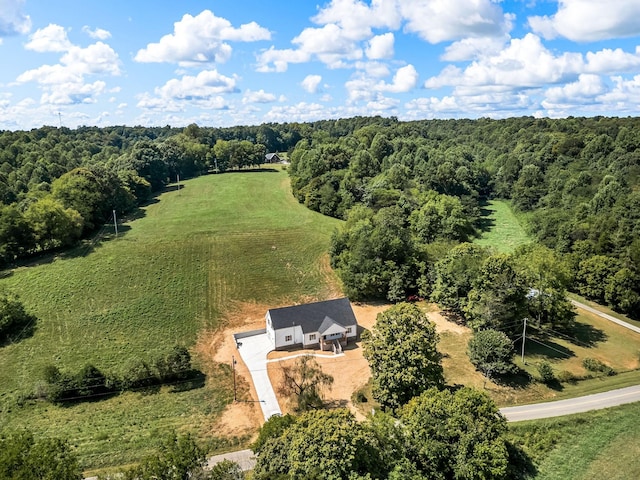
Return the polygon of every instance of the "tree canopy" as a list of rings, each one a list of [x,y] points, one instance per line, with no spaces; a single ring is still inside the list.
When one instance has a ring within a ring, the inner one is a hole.
[[[433,386],[440,388],[444,385],[443,369],[441,363],[441,356],[437,349],[437,345],[439,338],[434,325],[416,305],[408,303],[400,303],[379,314],[375,324],[370,331],[365,331],[362,336],[363,354],[368,361],[372,371],[373,395],[383,406],[396,409],[405,404],[412,398]]]

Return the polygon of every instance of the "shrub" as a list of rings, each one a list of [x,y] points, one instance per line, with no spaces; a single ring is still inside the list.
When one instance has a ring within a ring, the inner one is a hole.
[[[576,383],[579,379],[579,377],[575,375],[575,374],[571,372],[566,370],[563,370],[558,373],[557,378],[560,382],[565,383]]]
[[[589,371],[596,373],[601,373],[606,376],[611,376],[616,374],[615,370],[601,361],[595,358],[587,357],[582,362],[584,368]]]
[[[546,361],[541,361],[543,362],[538,363],[537,368],[541,381],[546,384],[552,383],[556,379],[554,373],[553,368],[550,363]]]

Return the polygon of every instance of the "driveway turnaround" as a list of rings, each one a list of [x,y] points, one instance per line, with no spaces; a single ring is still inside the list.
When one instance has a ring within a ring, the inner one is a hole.
[[[210,457],[207,462],[207,468],[210,469],[216,464],[226,460],[238,463],[238,464],[243,471],[253,470],[255,468],[256,462],[255,454],[250,450],[243,450],[239,451],[236,451]]]
[[[500,409],[500,411],[510,422],[545,418],[585,412],[592,410],[607,408],[624,404],[640,401],[640,385],[636,385],[611,391],[575,398],[544,403],[507,407]]]
[[[247,366],[249,370],[258,396],[258,400],[260,404],[265,420],[276,414],[282,414],[274,391],[267,373],[267,355],[273,348],[272,344],[265,333],[242,338],[238,347],[239,352],[242,359]]]

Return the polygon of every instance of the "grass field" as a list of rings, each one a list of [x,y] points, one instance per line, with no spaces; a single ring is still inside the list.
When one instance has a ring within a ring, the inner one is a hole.
[[[0,287],[18,293],[27,308],[39,318],[34,336],[0,348],[0,429],[30,428],[36,436],[57,436],[68,438],[76,447],[86,469],[130,462],[148,453],[155,446],[160,433],[168,429],[189,430],[208,441],[210,448],[227,447],[243,439],[218,439],[210,427],[233,397],[230,369],[221,367],[208,371],[205,387],[185,392],[170,392],[167,388],[156,394],[127,393],[107,400],[62,407],[42,402],[18,402],[19,397],[33,391],[45,365],[52,364],[71,372],[90,362],[105,372],[121,372],[134,358],[144,359],[168,350],[176,343],[191,347],[202,330],[216,328],[237,302],[282,303],[304,299],[325,297],[335,279],[325,266],[330,235],[339,222],[303,208],[292,197],[286,172],[266,171],[205,176],[185,182],[181,191],[166,191],[137,218],[123,223],[118,239],[111,234],[94,244],[81,247],[60,258],[43,260],[42,264],[14,269],[0,280]]]
[[[474,240],[476,244],[489,247],[501,253],[508,253],[513,251],[519,246],[531,242],[531,240],[518,220],[511,209],[508,201],[504,200],[490,200],[482,207],[481,232],[479,237]]]
[[[640,402],[619,407],[576,415],[514,424],[510,425],[510,436],[517,442],[521,442],[534,461],[537,471],[534,478],[540,480],[623,480],[640,478],[640,432],[637,427],[637,420],[640,415]]]

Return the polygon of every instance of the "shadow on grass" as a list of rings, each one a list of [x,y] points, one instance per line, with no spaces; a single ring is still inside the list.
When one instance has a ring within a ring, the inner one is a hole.
[[[485,199],[479,202],[480,211],[480,215],[476,221],[476,225],[479,232],[484,233],[491,231],[495,225],[495,220],[489,217],[495,212],[488,207],[488,203]]]
[[[205,387],[206,375],[198,370],[192,370],[189,374],[188,378],[179,381],[174,383],[170,391],[173,393],[183,392]]]
[[[442,310],[440,313],[446,320],[462,326],[467,326],[466,322],[463,316],[459,313],[452,310]]]
[[[18,343],[25,339],[33,336],[37,328],[37,317],[32,317],[28,324],[22,327],[19,331],[14,334],[9,335],[4,337],[0,337],[0,348],[2,348],[15,343]]]
[[[227,170],[221,173],[227,174],[232,173],[241,173],[262,172],[275,172],[275,173],[279,172],[279,170],[274,168],[266,167],[256,167],[254,168],[247,168],[239,169]]]
[[[527,336],[527,339],[525,347],[525,361],[527,355],[538,355],[553,359],[566,359],[575,356],[575,352],[563,345],[559,344],[546,336]],[[522,345],[520,341],[518,345]]]
[[[579,341],[575,343],[583,344],[589,347],[595,347],[598,343],[606,341],[608,337],[604,331],[596,328],[589,324],[576,321],[574,327],[568,336],[574,338]]]
[[[517,371],[511,374],[501,375],[492,375],[489,379],[498,385],[508,387],[514,389],[525,389],[531,384],[533,379],[529,373],[522,369],[518,368]]]
[[[515,444],[507,440],[506,445],[509,459],[508,466],[508,473],[507,478],[515,480],[520,480],[533,479],[537,475],[538,470],[532,459],[524,450],[521,446]]]
[[[557,378],[553,378],[552,380],[545,382],[544,383],[547,387],[555,391],[559,392],[564,390],[564,386],[562,384]]]

